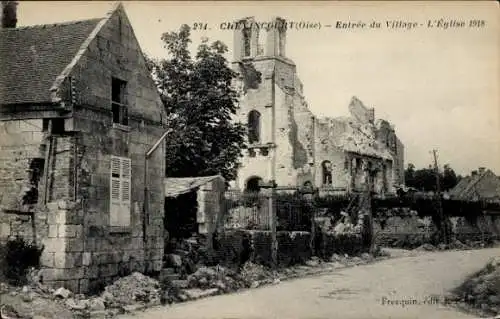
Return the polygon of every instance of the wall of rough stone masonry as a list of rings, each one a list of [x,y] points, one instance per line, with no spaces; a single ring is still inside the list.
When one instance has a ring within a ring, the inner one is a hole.
[[[63,199],[70,197],[73,183],[70,171],[72,161],[71,154],[71,144],[69,138],[60,136],[54,137],[51,155],[52,159],[50,167],[44,163],[46,146],[44,141],[43,120],[38,120],[21,120],[0,122],[2,132],[0,142],[0,194],[1,198],[0,223],[0,240],[2,241],[19,236],[30,242],[35,240],[38,244],[48,235],[48,227],[44,218],[46,214],[39,208],[42,201],[43,190],[47,184],[47,201]],[[30,188],[32,189],[32,199],[28,202],[23,199]],[[48,168],[47,183],[44,179],[44,168]],[[33,165],[36,159],[37,166]]]
[[[404,146],[400,139],[397,136],[394,129],[390,124],[390,123],[384,120],[378,120],[376,125],[377,127],[376,132],[376,138],[382,145],[386,145],[391,153],[393,157],[392,172],[389,181],[396,184],[404,184]]]
[[[276,63],[276,72],[275,76],[276,82],[276,117],[277,143],[280,147],[277,152],[276,169],[276,179],[280,186],[300,186],[307,182],[314,182],[312,166],[314,162],[313,145],[314,133],[313,129],[314,119],[313,115],[308,108],[302,90],[302,84],[297,75],[295,66],[291,61],[279,59]]]
[[[411,236],[425,242],[429,242],[434,231],[436,231],[436,226],[430,217],[419,218],[418,216],[393,216],[383,220],[375,217],[374,224],[374,229],[376,236],[376,241],[383,245],[390,244],[402,239],[406,236]],[[452,233],[455,238],[463,242],[468,241],[479,241],[485,238],[491,238],[500,239],[500,217],[492,215],[481,216],[477,217],[475,222],[470,221],[462,217],[450,217],[450,221],[452,226]]]
[[[352,184],[350,173],[346,168],[343,151],[335,147],[334,140],[341,134],[352,129],[344,119],[316,119],[308,107],[303,94],[303,86],[297,75],[295,64],[283,55],[279,56],[275,50],[268,51],[264,56],[258,54],[255,48],[257,39],[253,33],[251,42],[252,48],[250,57],[242,58],[243,40],[241,30],[235,30],[234,67],[239,73],[243,70],[241,62],[253,64],[256,69],[262,73],[262,83],[256,87],[247,89],[240,103],[237,120],[247,124],[248,113],[255,109],[261,113],[261,129],[262,145],[272,141],[275,133],[276,150],[270,150],[268,154],[262,153],[257,149],[246,151],[238,172],[237,181],[231,185],[243,189],[247,180],[252,177],[259,177],[266,181],[274,178],[279,186],[299,186],[309,181],[318,186],[322,185],[322,172],[321,163],[325,160],[330,160],[334,166],[332,177],[336,184],[334,187],[351,188]],[[353,98],[349,107],[353,122],[359,122],[360,129],[369,130],[374,124],[375,116],[373,108],[367,108],[358,98]],[[381,191],[386,183],[391,184],[392,180],[387,178],[388,173],[379,172],[375,180],[375,189]],[[364,178],[362,170],[358,170],[353,179],[358,189],[362,188]],[[276,48],[279,40],[275,33],[268,33],[268,46]],[[328,139],[326,149],[321,139],[323,135]],[[402,163],[402,156],[397,152],[397,159]],[[271,81],[274,73],[274,87]],[[276,154],[274,164],[272,154]],[[275,129],[273,133],[273,116]],[[400,167],[399,163],[392,168]],[[349,163],[349,170],[353,168]],[[395,170],[392,175],[397,175]]]
[[[27,241],[30,242],[35,239],[34,234],[32,222],[32,217],[28,215],[9,214],[5,213],[0,213],[0,243],[7,241],[8,239],[12,239],[16,237],[21,237]]]
[[[232,266],[238,264],[244,248],[244,238],[246,237],[250,240],[251,252],[249,261],[267,266],[272,266],[271,231],[245,230],[236,230],[234,231],[226,231],[220,235],[216,253],[221,264]],[[304,262],[311,257],[310,240],[310,232],[295,232],[281,231],[277,232],[278,250],[278,260],[279,266],[287,267],[299,263]]]
[[[404,145],[401,140],[397,137],[396,138],[396,154],[394,162],[393,171],[392,177],[394,182],[400,184],[404,185],[405,182],[404,177],[405,164],[404,163]]]
[[[47,207],[42,206],[42,198],[38,198],[38,204],[14,207],[15,211],[0,211],[0,240],[4,241],[17,235],[44,247],[41,258],[42,269],[41,274],[43,281],[48,284],[58,287],[63,285],[77,292],[79,281],[84,270],[74,268],[80,263],[81,267],[82,243],[81,239],[83,211],[71,211],[68,202],[73,197],[74,181],[71,168],[74,162],[72,137],[58,136],[54,137],[51,155],[51,164],[46,167],[49,171],[47,176],[48,188],[47,198],[48,202]],[[38,186],[40,195],[44,194],[41,190],[45,188],[43,174]],[[18,149],[23,147],[23,139],[18,139],[19,145],[15,145]],[[32,212],[32,216],[19,214],[19,211]],[[11,158],[10,161],[16,163],[16,160]],[[40,156],[39,154],[31,153],[35,156]]]
[[[64,286],[76,292],[86,292],[108,283],[130,271],[159,271],[162,266],[164,238],[163,220],[164,214],[164,199],[163,178],[165,170],[163,144],[150,158],[148,171],[149,181],[149,218],[147,222],[146,247],[143,238],[143,222],[145,154],[164,132],[161,121],[165,116],[153,82],[149,76],[143,57],[127,18],[119,9],[109,19],[89,45],[88,49],[80,58],[70,74],[74,81],[75,95],[74,117],[67,129],[75,132],[71,140],[58,143],[60,150],[54,162],[54,176],[68,175],[65,182],[58,178],[53,182],[44,221],[39,221],[45,234],[42,240],[46,248],[42,256],[42,274],[44,282],[53,286]],[[111,227],[109,223],[110,159],[111,155],[131,158],[132,171],[130,227]],[[112,123],[111,100],[111,77],[116,77],[127,81],[126,99],[129,106],[129,128],[114,128]]]
[[[222,179],[215,179],[200,187],[197,192],[198,209],[197,214],[197,222],[199,225],[199,233],[207,235],[207,237],[211,239],[214,232],[219,228],[224,227],[224,201],[225,181]]]
[[[248,90],[243,98],[238,116],[239,120],[246,124],[248,114],[253,108],[261,113],[261,144],[273,142],[272,119],[274,115],[276,153],[275,178],[279,186],[295,186],[304,182],[312,180],[312,173],[310,169],[310,163],[312,163],[312,115],[304,105],[305,101],[301,93],[301,83],[297,79],[294,64],[284,58],[256,57],[253,63],[255,67],[262,75],[262,82],[257,88]],[[262,155],[258,149],[255,157],[249,157],[247,152],[244,157],[238,173],[238,188],[244,188],[246,180],[251,177],[257,176],[269,181],[272,177],[271,170],[272,148],[267,155]],[[272,82],[273,71],[275,82],[274,89]],[[274,111],[272,106],[274,101]]]
[[[334,131],[329,129],[329,125],[318,121],[316,126],[315,153],[316,154],[315,161],[315,168],[316,172],[315,181],[315,185],[323,187],[323,167],[322,165],[324,161],[330,161],[332,169],[332,188],[348,188],[350,183],[351,178],[350,172],[351,166],[345,167],[346,161],[347,159],[347,164],[350,164],[346,154],[336,146],[333,142],[333,137]]]
[[[248,120],[249,111],[256,110],[261,114],[260,131],[260,142],[257,144],[266,144],[272,142],[272,105],[273,101],[272,96],[272,86],[273,66],[272,61],[263,61],[254,65],[255,69],[261,73],[261,83],[255,88],[248,88],[240,103],[241,106],[236,115],[236,120],[246,124]],[[239,189],[244,189],[246,181],[252,177],[259,177],[265,180],[270,180],[271,174],[269,160],[271,156],[272,149],[267,154],[261,153],[261,149],[254,149],[254,155],[250,155],[250,150],[245,150],[241,163],[241,167],[238,172],[237,180],[235,184]],[[238,63],[233,65],[236,71],[243,72]]]
[[[296,127],[293,122],[292,97],[291,92],[280,89],[279,85],[275,84],[275,125],[276,129],[275,138],[275,142],[277,146],[276,150],[275,169],[275,180],[279,186],[295,186],[296,182],[294,176],[294,158],[295,152],[292,142],[296,137]]]
[[[300,186],[307,182],[315,184],[314,170],[315,160],[315,124],[316,119],[313,113],[309,110],[308,105],[303,94],[303,86],[296,73],[294,79],[294,85],[292,126],[291,143],[294,149],[293,164],[295,171],[296,186]]]
[[[45,158],[44,149],[42,145],[44,137],[42,119],[38,120],[22,120],[0,121],[0,207],[4,209],[17,210],[24,210],[22,198],[26,190],[30,185],[30,165],[34,159],[41,159]]]
[[[373,123],[375,118],[374,113],[374,109],[372,108],[368,108],[365,106],[363,104],[359,99],[355,98],[353,98],[349,106],[349,110],[352,116],[362,123],[364,124],[369,123]]]

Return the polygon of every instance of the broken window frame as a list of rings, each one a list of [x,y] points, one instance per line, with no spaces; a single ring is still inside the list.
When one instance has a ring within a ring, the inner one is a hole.
[[[322,168],[322,185],[326,186],[330,186],[333,184],[332,175],[332,171],[331,162],[327,160],[326,160],[321,163]],[[330,168],[327,168],[327,164],[330,164]]]
[[[112,116],[113,124],[124,126],[129,126],[128,119],[128,106],[126,102],[126,92],[127,82],[117,78],[112,77],[111,94],[111,98]]]
[[[249,28],[245,27],[242,29],[243,43],[243,57],[250,57],[251,55],[251,36],[252,30]]]
[[[248,128],[248,142],[251,144],[259,143],[261,140],[261,113],[256,110],[251,110],[248,115],[247,130]]]
[[[130,226],[131,208],[131,159],[125,157],[111,156],[110,163],[110,215],[109,224],[110,226],[125,227]]]

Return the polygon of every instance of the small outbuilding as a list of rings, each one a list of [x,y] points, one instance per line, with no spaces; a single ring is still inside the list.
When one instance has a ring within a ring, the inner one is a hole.
[[[210,238],[222,221],[224,194],[226,187],[225,179],[221,175],[194,177],[164,178],[165,198],[165,227],[169,234],[169,238],[186,238],[190,237],[194,234],[201,234]]]

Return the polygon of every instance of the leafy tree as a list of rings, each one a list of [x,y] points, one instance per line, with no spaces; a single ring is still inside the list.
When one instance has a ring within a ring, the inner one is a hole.
[[[451,165],[447,164],[443,166],[445,167],[444,168],[442,180],[442,188],[443,190],[447,190],[451,189],[456,186],[459,180],[455,172],[450,166]]]
[[[190,37],[190,29],[187,25],[183,25],[178,32],[167,32],[161,36],[169,55],[169,59],[148,59],[148,64],[157,83],[165,108],[171,119],[170,126],[172,130],[171,134],[167,139],[167,162],[166,175],[171,177],[194,176],[200,176],[220,174],[227,180],[232,180],[236,177],[237,164],[241,154],[241,150],[245,147],[244,140],[245,130],[243,124],[232,122],[232,117],[235,113],[238,94],[232,86],[236,73],[231,70],[224,56],[228,47],[219,41],[209,43],[207,38],[203,39],[197,50],[196,56],[192,58],[188,47],[191,42]]]
[[[405,182],[407,186],[415,187],[414,186],[415,182],[415,165],[411,163],[409,163],[407,168],[404,173]]]
[[[428,168],[419,169],[415,171],[415,188],[425,191],[435,191],[436,189],[436,181],[435,172],[433,168],[432,167],[428,167]]]
[[[415,170],[415,166],[410,163],[405,171],[405,176],[406,186],[413,187],[422,191],[436,191],[436,180],[435,171],[432,166],[425,168]],[[442,173],[440,170],[439,175],[440,187],[442,191],[450,190],[458,184],[459,179],[454,171],[449,164],[445,164]]]
[[[1,2],[2,12],[2,17],[1,21],[2,25],[2,28],[15,28],[17,24],[17,11],[18,1],[3,1]]]

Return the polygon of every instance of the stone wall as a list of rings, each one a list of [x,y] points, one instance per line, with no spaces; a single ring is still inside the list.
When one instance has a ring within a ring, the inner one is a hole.
[[[34,161],[38,159],[43,160],[45,157],[43,123],[42,119],[36,120],[22,120],[0,121],[0,208],[10,210],[29,210],[29,204],[23,198],[31,186],[31,178],[34,172],[33,165]],[[42,167],[37,173],[43,172],[43,162]]]
[[[326,259],[330,258],[333,254],[337,254],[342,255],[347,254],[351,256],[355,256],[368,251],[370,247],[365,247],[361,236],[356,234],[322,234],[321,245],[319,245],[320,251],[317,252],[320,256]]]
[[[411,239],[417,242],[430,242],[433,234],[436,230],[436,226],[430,217],[419,218],[418,216],[393,216],[386,219],[374,218],[374,229],[376,236],[376,241],[382,245],[390,245],[399,241]],[[500,239],[500,216],[496,215],[480,215],[474,220],[469,220],[463,217],[450,217],[450,221],[452,226],[453,237],[462,241],[480,241],[487,238],[493,238]]]
[[[202,186],[198,189],[197,194],[198,209],[197,214],[198,231],[201,234],[207,235],[208,238],[212,238],[212,234],[219,228],[223,226],[224,222],[224,201],[225,181],[221,178],[216,178]]]
[[[232,266],[241,262],[241,257],[245,247],[244,238],[249,238],[251,253],[248,257],[249,261],[267,266],[272,266],[271,239],[271,231],[243,230],[235,230],[233,231],[227,231],[219,235],[217,254],[219,261],[223,264]],[[278,248],[278,260],[279,266],[285,267],[304,262],[311,257],[310,240],[310,232],[289,232],[281,231],[277,232]]]
[[[237,113],[235,120],[245,124],[248,123],[248,115],[253,110],[260,112],[260,141],[255,144],[264,145],[273,141],[272,121],[273,113],[273,100],[272,96],[273,86],[273,76],[274,66],[272,61],[263,61],[254,65],[255,69],[260,72],[261,82],[252,87],[248,87],[240,103],[241,106]],[[267,152],[262,152],[260,148],[244,150],[244,154],[238,174],[236,185],[237,188],[244,189],[246,181],[251,177],[259,177],[268,181],[271,177],[270,159],[272,155],[273,149],[266,148]],[[245,70],[236,62],[233,66],[235,70],[244,76]]]
[[[358,99],[354,97],[349,105],[349,111],[354,118],[358,121],[363,124],[374,123],[375,116],[374,113],[374,109],[365,107],[362,102]]]
[[[146,67],[142,53],[128,20],[123,10],[116,10],[108,19],[79,60],[71,74],[74,80],[77,94],[77,106],[74,114],[74,128],[78,133],[76,142],[77,148],[77,157],[78,200],[81,200],[81,209],[84,213],[82,241],[86,267],[84,275],[85,282],[79,287],[84,290],[112,280],[122,272],[135,271],[147,272],[160,270],[162,266],[164,239],[164,199],[163,178],[165,169],[163,143],[148,160],[148,218],[143,217],[145,179],[145,154],[161,136],[165,130],[162,123],[165,114],[154,84]],[[131,159],[131,194],[130,221],[128,226],[113,226],[110,222],[110,161],[112,155]],[[112,119],[110,97],[112,77],[126,81],[126,98],[129,119],[126,127],[114,125]],[[144,220],[146,224],[146,236],[143,236]]]
[[[38,240],[44,233],[39,233],[38,220],[46,215],[40,211],[45,196],[48,202],[61,199],[72,198],[74,182],[70,171],[73,147],[70,138],[62,136],[54,136],[52,140],[50,165],[45,165],[45,152],[48,142],[44,139],[43,120],[28,120],[0,122],[0,127],[6,128],[5,135],[2,135],[0,153],[1,170],[0,175],[3,180],[0,185],[1,198],[0,221],[0,242],[17,237],[21,237],[30,242]],[[34,131],[23,131],[29,127]],[[21,129],[21,133],[17,132],[14,128]],[[47,184],[47,194],[43,193]],[[48,170],[47,176],[44,173],[44,169]],[[37,166],[32,165],[37,162]]]
[[[0,179],[0,204],[2,208],[17,211],[34,211],[34,223],[37,242],[45,246],[42,256],[42,276],[45,283],[54,286],[64,286],[76,292],[85,292],[97,288],[130,271],[159,271],[162,266],[164,239],[164,145],[160,146],[150,158],[147,173],[145,169],[145,154],[164,132],[163,121],[165,113],[128,19],[120,5],[103,23],[98,33],[93,35],[86,51],[80,52],[71,72],[66,75],[72,78],[74,93],[73,117],[64,121],[65,132],[54,137],[51,158],[48,166],[47,205],[43,206],[39,198],[37,205],[25,206],[22,200],[33,174],[30,164],[34,158],[45,159],[45,147],[43,142],[44,120],[9,121],[0,123]],[[128,226],[116,227],[110,225],[110,159],[112,155],[131,158],[131,195],[130,222]],[[112,76],[127,81],[126,98],[129,122],[126,127],[113,125],[110,99]],[[0,212],[0,240],[19,234],[28,239],[33,239],[32,221],[29,217]],[[146,219],[143,214],[145,179],[145,172],[148,178],[149,207]],[[45,189],[43,179],[38,189]],[[143,226],[147,229],[144,237]]]
[[[254,88],[249,88],[241,100],[241,106],[236,118],[243,123],[247,123],[248,112],[255,110],[261,114],[261,140],[258,144],[274,143],[277,149],[269,148],[267,153],[260,152],[260,148],[254,149],[255,155],[246,150],[238,174],[237,187],[243,189],[248,178],[257,176],[265,180],[275,179],[280,186],[295,186],[313,180],[313,173],[311,169],[313,162],[313,132],[314,118],[312,114],[307,108],[304,98],[301,94],[302,86],[296,75],[295,65],[290,61],[282,57],[257,57],[252,60],[255,69],[261,73],[261,83]],[[244,72],[236,62],[234,66],[237,71]],[[275,162],[272,161],[274,151]]]
[[[347,168],[344,163],[348,153],[335,142],[341,134],[353,129],[350,124],[338,119],[317,119],[309,109],[303,94],[303,86],[297,74],[297,68],[293,61],[285,57],[285,30],[272,29],[267,31],[267,49],[265,53],[259,50],[259,34],[265,30],[251,29],[249,43],[250,48],[248,57],[243,54],[245,46],[243,31],[240,29],[234,30],[234,58],[233,67],[241,76],[242,81],[236,86],[242,89],[243,96],[235,120],[247,124],[249,111],[256,110],[261,114],[261,141],[245,151],[236,181],[230,187],[244,189],[249,178],[258,177],[265,181],[274,179],[279,186],[301,186],[308,181],[318,187],[322,187],[322,162],[327,159],[335,166],[331,176],[335,184],[330,187],[352,190],[351,174],[356,174],[353,182],[359,186],[363,175],[352,172],[352,167]],[[373,127],[375,118],[374,109],[365,107],[357,98],[353,98],[349,106],[351,116],[349,120],[362,128]],[[245,81],[245,74],[248,64],[252,64],[261,75],[261,82],[250,86]],[[376,179],[376,190],[383,190],[385,175],[381,172]],[[398,170],[403,164],[403,149],[401,144],[396,156]],[[388,182],[388,189],[392,184],[392,175]],[[240,21],[253,21],[251,17]],[[273,143],[271,147],[264,146],[268,143]]]
[[[44,159],[42,146],[43,138],[43,124],[41,119],[39,120],[26,120],[6,121],[0,122],[0,208],[0,241],[4,241],[15,236],[19,236],[31,241],[34,239],[33,229],[30,215],[25,215],[13,214],[20,211],[30,212],[32,205],[27,204],[24,198],[31,187],[30,164],[36,159]],[[9,210],[13,212],[9,214],[5,210]]]

